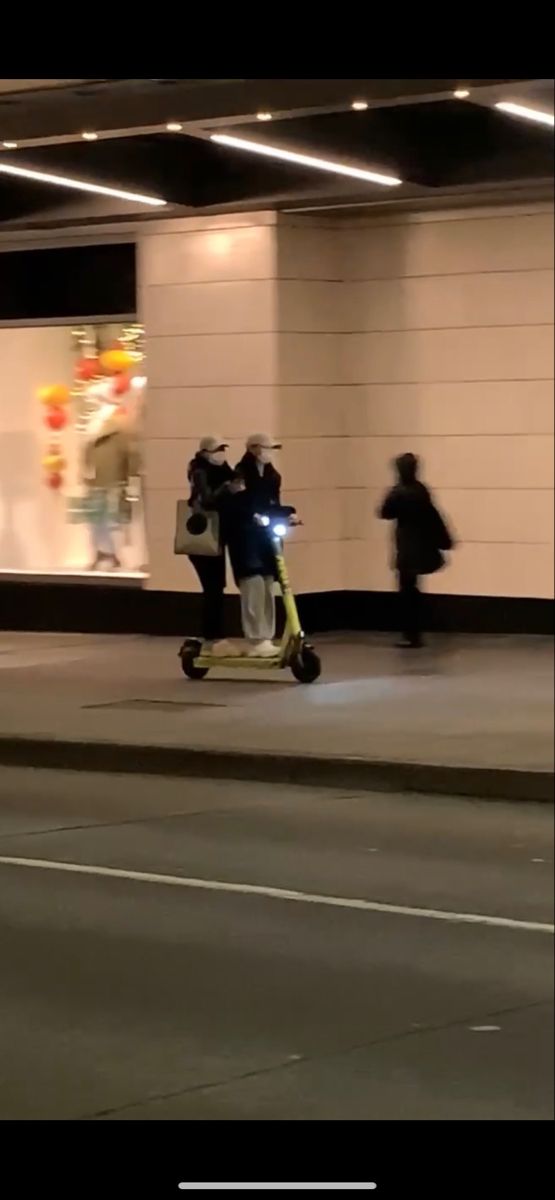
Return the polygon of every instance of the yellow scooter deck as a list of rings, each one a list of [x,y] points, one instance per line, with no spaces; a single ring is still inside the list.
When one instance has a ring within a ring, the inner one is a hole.
[[[284,668],[287,664],[283,657],[281,647],[276,647],[276,654],[272,657],[260,657],[241,655],[227,657],[221,656],[206,656],[200,655],[193,660],[195,668],[212,670],[216,667],[235,669],[239,667],[246,669],[252,668],[269,670],[280,668]]]

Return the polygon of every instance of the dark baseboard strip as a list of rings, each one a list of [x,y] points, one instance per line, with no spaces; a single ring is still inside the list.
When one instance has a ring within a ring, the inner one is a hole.
[[[200,626],[200,597],[193,593],[151,591],[143,588],[45,581],[0,581],[0,630],[163,635],[179,636],[198,634]],[[489,634],[553,634],[553,601],[544,599],[442,595],[430,595],[425,598],[425,626],[431,632]],[[395,631],[398,627],[397,598],[393,593],[336,591],[301,595],[298,599],[301,622],[309,634],[339,631]],[[238,597],[226,596],[227,635],[236,636],[240,633]]]
[[[8,736],[0,738],[0,765],[107,773],[148,774],[157,776],[245,780],[256,782],[290,784],[318,787],[345,788],[371,792],[395,792],[444,795],[508,801],[554,802],[554,778],[551,772],[397,762],[368,761],[354,758],[319,757],[303,755],[235,752],[179,747],[138,746],[134,744],[50,740],[41,738]]]

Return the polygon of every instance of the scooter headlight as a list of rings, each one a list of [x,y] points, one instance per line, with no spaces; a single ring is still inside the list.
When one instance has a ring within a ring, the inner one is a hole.
[[[273,526],[273,531],[276,536],[280,538],[285,537],[287,532],[287,526],[282,523],[278,523]]]
[[[270,518],[266,515],[263,515],[259,517],[259,523],[264,527],[265,527],[269,526],[270,522]]]

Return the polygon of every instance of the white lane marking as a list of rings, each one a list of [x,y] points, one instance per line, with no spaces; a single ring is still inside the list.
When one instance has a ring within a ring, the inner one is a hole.
[[[476,1026],[469,1027],[470,1031],[479,1032],[487,1032],[500,1031],[501,1027],[497,1025],[480,1025]]]
[[[314,894],[268,886],[186,877],[85,864],[7,856],[0,856],[0,865],[40,869],[86,875],[100,876],[139,882],[201,890],[259,896],[272,899],[386,914],[431,919],[459,923],[467,923],[553,934],[555,929],[553,924],[493,916],[484,914],[462,913],[390,904],[363,899]]]

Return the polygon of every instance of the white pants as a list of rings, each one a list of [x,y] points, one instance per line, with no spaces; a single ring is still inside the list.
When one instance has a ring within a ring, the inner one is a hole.
[[[272,577],[263,577],[259,575],[240,580],[240,585],[242,626],[244,635],[247,640],[254,643],[273,639],[275,634],[275,614],[274,581]]]

